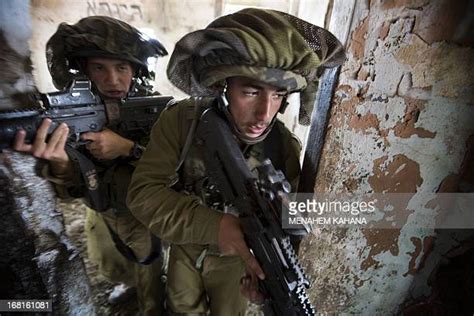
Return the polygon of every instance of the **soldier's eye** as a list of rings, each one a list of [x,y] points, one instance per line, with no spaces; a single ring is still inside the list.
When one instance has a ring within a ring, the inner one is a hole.
[[[285,97],[286,97],[287,94],[285,93],[277,93],[279,94],[275,94],[273,97],[276,99],[281,99]]]
[[[244,90],[243,93],[244,95],[249,96],[255,96],[259,93],[258,92],[257,90]]]

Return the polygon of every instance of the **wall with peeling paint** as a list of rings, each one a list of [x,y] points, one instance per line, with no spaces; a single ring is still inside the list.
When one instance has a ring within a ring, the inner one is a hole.
[[[346,47],[348,58],[341,71],[339,84],[336,90],[324,147],[314,190],[321,193],[414,193],[406,206],[414,211],[405,218],[401,229],[360,230],[356,228],[343,230],[320,229],[303,241],[301,254],[304,264],[313,279],[311,297],[321,312],[335,312],[373,314],[393,314],[433,293],[428,281],[444,255],[472,236],[472,232],[456,231],[447,234],[419,228],[430,221],[434,221],[436,212],[427,205],[435,192],[451,192],[473,191],[473,161],[474,113],[474,77],[471,72],[474,66],[473,1],[394,1],[355,1],[349,15],[345,13],[351,24]],[[342,1],[334,1],[332,20],[337,20],[338,7]],[[450,183],[449,190],[443,191],[446,183]]]

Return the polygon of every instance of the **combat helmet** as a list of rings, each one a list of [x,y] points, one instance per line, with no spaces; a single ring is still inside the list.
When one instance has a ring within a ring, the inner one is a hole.
[[[326,30],[286,13],[265,9],[247,8],[232,14],[220,17],[211,23],[204,29],[190,33],[182,38],[176,45],[169,62],[167,70],[168,77],[173,84],[191,96],[217,96],[215,86],[222,85],[226,78],[234,76],[249,77],[285,89],[290,93],[301,92],[299,116],[299,122],[303,125],[309,124],[319,78],[323,69],[341,65],[345,58],[343,46],[332,33]]]
[[[65,88],[75,75],[75,72],[83,72],[81,61],[88,57],[97,57],[114,58],[129,61],[136,68],[135,78],[144,81],[152,78],[148,68],[148,57],[161,57],[168,54],[165,48],[158,40],[150,38],[129,24],[111,17],[103,16],[91,16],[82,19],[75,24],[61,23],[56,31],[46,44],[46,53],[48,68],[56,88],[61,89]]]

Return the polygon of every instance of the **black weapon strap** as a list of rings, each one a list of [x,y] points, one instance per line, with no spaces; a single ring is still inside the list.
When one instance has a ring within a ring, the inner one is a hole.
[[[98,212],[102,212],[106,211],[107,207],[107,202],[101,197],[100,190],[100,184],[96,168],[93,162],[68,143],[65,148],[66,151],[69,157],[79,165],[80,171],[89,196],[92,209]]]
[[[180,173],[179,172],[186,158],[188,152],[192,144],[192,143],[196,129],[202,114],[207,108],[211,106],[212,102],[208,100],[201,98],[196,98],[196,104],[194,109],[194,113],[192,117],[192,122],[187,134],[185,142],[178,161],[177,165],[175,169],[176,173]]]
[[[275,124],[269,134],[264,141],[263,146],[263,150],[265,157],[270,158],[271,161],[276,170],[280,170],[284,172],[286,171],[283,155],[284,151],[281,132],[278,124]]]
[[[96,168],[93,162],[68,143],[65,148],[66,151],[69,157],[78,163],[90,200],[91,208],[95,211],[100,213],[106,211],[108,207],[106,200],[102,198],[99,189],[101,184],[99,181]],[[151,242],[152,242],[150,254],[140,262],[131,248],[125,244],[115,231],[110,226],[104,218],[104,222],[111,236],[117,250],[126,258],[131,261],[145,265],[152,263],[157,258],[161,255],[161,239],[150,233]]]
[[[133,262],[138,263],[143,265],[147,265],[151,263],[156,259],[160,257],[161,253],[161,240],[155,235],[150,233],[151,243],[151,249],[149,254],[147,257],[140,261],[136,256],[132,249],[124,243],[118,235],[110,226],[104,218],[105,225],[108,229],[116,248],[124,257]]]

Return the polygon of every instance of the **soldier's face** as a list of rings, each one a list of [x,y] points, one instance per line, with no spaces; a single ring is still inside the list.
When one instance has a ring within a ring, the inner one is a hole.
[[[87,60],[86,69],[86,73],[91,81],[93,81],[101,94],[107,97],[114,98],[122,98],[126,96],[130,88],[134,72],[132,65],[126,61],[117,59],[105,58],[89,57]]]
[[[227,79],[227,96],[229,104],[229,110],[239,130],[248,137],[255,138],[259,136],[263,133],[279,110],[283,100],[287,93],[286,91],[259,81],[244,77],[233,77]]]

